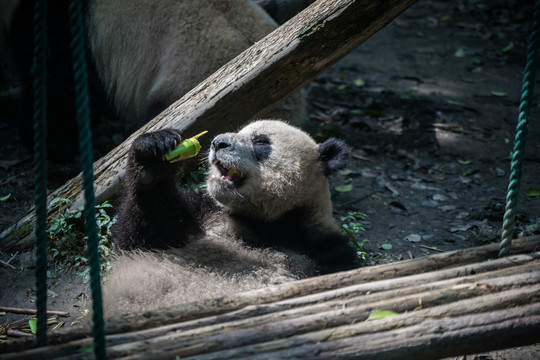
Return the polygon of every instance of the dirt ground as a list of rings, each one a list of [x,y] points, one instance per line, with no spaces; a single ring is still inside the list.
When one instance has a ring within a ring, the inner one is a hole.
[[[421,0],[352,53],[307,86],[311,131],[316,137],[335,136],[346,140],[352,149],[351,167],[331,179],[336,219],[352,211],[360,211],[366,215],[364,222],[366,229],[360,236],[368,240],[369,262],[374,264],[411,258],[499,241],[509,174],[509,160],[517,118],[532,1],[484,1],[480,0],[436,1]],[[0,198],[7,197],[0,202],[0,231],[11,224],[31,203],[33,188],[31,154],[19,143],[14,117],[5,108],[0,115]],[[536,94],[532,109],[516,227],[519,236],[540,233],[540,155],[539,96]],[[34,295],[33,286],[32,253],[9,253],[0,251],[0,260],[11,262],[18,270],[0,268],[0,306],[33,307]],[[77,276],[62,274],[51,268],[49,302],[49,309],[69,311],[72,315],[66,323],[75,322],[88,311],[90,305],[88,289]],[[539,344],[529,347],[500,351],[466,357],[470,359],[536,359],[540,357]],[[96,130],[98,153],[104,153],[114,142],[112,135],[120,127],[113,125]],[[51,188],[60,184],[73,170],[67,165],[50,164]],[[0,316],[0,324],[11,319],[9,315]]]

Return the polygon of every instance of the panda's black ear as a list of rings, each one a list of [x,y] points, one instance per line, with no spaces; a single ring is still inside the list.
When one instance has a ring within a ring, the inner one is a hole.
[[[319,155],[319,160],[322,161],[324,174],[327,176],[334,173],[347,167],[349,162],[348,149],[347,145],[342,141],[334,138],[330,138],[325,141],[319,145],[318,149]]]

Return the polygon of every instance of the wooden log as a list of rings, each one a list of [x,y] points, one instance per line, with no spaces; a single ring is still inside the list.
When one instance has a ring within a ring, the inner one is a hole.
[[[322,359],[411,360],[420,359],[427,360],[499,349],[514,346],[531,344],[538,340],[537,334],[540,329],[540,304],[533,304],[526,307],[501,310],[489,313],[469,315],[446,319],[428,320],[417,325],[400,329],[357,336],[331,341],[321,337],[312,339],[310,343],[297,346],[297,337],[287,339],[288,347],[284,350],[272,352],[273,343],[267,343],[254,346],[183,358],[192,360],[229,359]],[[159,359],[159,357],[146,355],[145,359]],[[313,334],[308,334],[299,338],[308,337]]]
[[[389,286],[401,287],[404,279],[396,280],[397,277],[402,277],[421,272],[419,265],[430,264],[424,268],[427,271],[436,269],[436,262],[443,268],[449,266],[461,264],[456,255],[460,254],[469,259],[475,254],[481,254],[494,249],[498,249],[498,245],[494,244],[472,249],[455,251],[447,254],[432,255],[421,259],[364,268],[297,281],[273,287],[256,290],[237,295],[185,304],[154,312],[150,311],[141,315],[133,314],[124,315],[120,317],[111,318],[107,328],[109,334],[118,333],[181,321],[185,321],[198,318],[210,317],[249,306],[268,303],[317,293],[355,284],[368,283],[373,286],[375,280],[389,279]],[[451,268],[447,272],[427,273],[412,276],[412,280],[421,282],[418,277],[428,278],[432,281],[502,268],[514,265],[514,261],[521,261],[514,257],[508,257],[480,263]],[[526,243],[532,247],[537,247],[540,241],[540,236],[536,236]],[[532,257],[525,255],[522,261],[531,261]],[[75,336],[72,331],[68,336]],[[481,260],[486,260],[490,257],[485,257]]]
[[[456,299],[466,299],[490,292],[489,285],[475,288],[470,284],[449,288],[440,289],[436,291],[420,292],[406,296],[400,296],[373,302],[369,301],[365,302],[359,298],[352,301],[342,301],[313,307],[307,311],[303,308],[290,310],[284,313],[275,313],[261,317],[257,316],[231,323],[221,323],[210,328],[206,327],[185,331],[174,331],[162,333],[153,338],[133,341],[109,347],[108,354],[113,357],[147,358],[151,351],[164,356],[178,355],[184,357],[235,347],[264,342],[270,339],[284,339],[302,334],[348,325],[352,322],[365,322],[371,310],[382,309],[390,310],[400,313],[412,312],[419,307],[420,298],[424,307],[430,308],[435,305],[445,304]],[[522,291],[514,291],[511,297],[513,306],[517,303],[529,303],[540,294],[540,284],[526,288],[527,283],[523,283]],[[481,298],[480,305],[476,305],[477,298],[465,303],[459,303],[460,315],[467,314],[475,311],[486,311],[486,300]],[[500,303],[510,303],[502,300],[509,296],[503,292],[490,296],[491,310],[503,308]],[[426,313],[416,312],[410,322],[416,324],[426,319]],[[431,318],[441,318],[442,313],[448,316],[448,312],[442,312],[428,312]],[[345,337],[352,336],[349,330],[340,334]],[[510,277],[519,283],[520,277]],[[379,329],[376,331],[390,330],[391,328]],[[519,298],[514,294],[519,292]]]
[[[420,307],[419,298],[424,309],[464,298],[482,299],[483,294],[494,295],[494,305],[482,305],[484,300],[475,300],[475,306],[469,305],[458,312],[448,314],[441,312],[442,317],[467,313],[469,311],[488,311],[490,309],[526,304],[538,297],[540,278],[538,254],[522,254],[480,263],[467,264],[437,272],[409,275],[386,280],[387,271],[381,268],[420,261],[423,259],[358,269],[351,272],[360,274],[358,278],[363,279],[363,272],[376,279],[375,273],[378,273],[382,280],[348,284],[348,275],[340,285],[339,279],[331,287],[321,286],[325,291],[318,291],[311,283],[317,280],[322,283],[336,275],[329,275],[293,283],[298,285],[299,291],[292,291],[290,286],[279,286],[239,295],[230,299],[204,301],[192,304],[181,305],[161,312],[154,312],[128,317],[127,319],[136,321],[125,323],[123,318],[108,321],[108,346],[120,346],[125,343],[147,342],[149,339],[172,334],[181,334],[177,342],[195,341],[198,332],[202,338],[225,336],[225,332],[242,331],[255,325],[267,328],[277,321],[299,323],[299,319],[305,319],[303,325],[304,329],[321,322],[317,319],[324,313],[323,327],[346,325],[350,319],[364,319],[373,308],[392,309],[398,312],[411,311]],[[64,343],[55,356],[72,353],[91,339],[76,340],[90,335],[87,330],[74,329],[54,332],[48,337],[51,344]],[[518,287],[514,296],[503,302],[502,294],[512,287]],[[16,347],[10,347],[9,352],[30,347],[29,343],[18,343]],[[468,250],[475,253],[490,246]],[[431,255],[441,263],[440,259],[444,254]],[[373,273],[372,268],[378,268],[382,271]],[[302,289],[305,282],[309,285],[306,289]],[[537,247],[538,236],[529,240],[536,240]],[[535,241],[526,241],[531,246]],[[117,335],[112,335],[112,328]]]
[[[111,337],[107,337],[108,348],[107,353],[110,358],[172,358],[179,355],[183,359],[193,355],[209,354],[207,358],[238,358],[259,353],[282,350],[287,351],[292,347],[311,346],[322,341],[335,341],[363,335],[388,332],[394,329],[415,328],[427,322],[432,323],[438,319],[455,318],[470,314],[482,313],[487,318],[492,316],[491,312],[512,307],[520,318],[537,315],[540,309],[524,305],[517,305],[533,303],[540,293],[540,283],[530,287],[522,283],[520,289],[513,289],[452,302],[453,295],[432,294],[441,298],[447,297],[447,304],[430,307],[415,311],[410,307],[408,312],[388,318],[375,321],[365,321],[370,311],[377,308],[392,309],[393,304],[405,310],[399,299],[388,299],[382,302],[366,304],[358,307],[353,305],[326,312],[316,313],[306,316],[300,315],[284,319],[277,317],[270,323],[261,323],[258,318],[254,318],[245,326],[236,328],[227,323],[214,327],[218,331],[214,333],[206,327],[189,331],[174,331],[157,334],[151,339],[140,339],[133,337],[130,342],[125,342],[119,345],[111,346]],[[68,354],[70,359],[91,359],[93,354],[77,351],[92,342],[91,338],[43,349],[37,349],[9,355],[5,359],[59,358]],[[529,344],[534,342],[535,336],[530,334],[519,344]],[[468,352],[481,351],[475,343],[469,345]],[[513,329],[508,329],[510,337],[514,339]],[[416,306],[417,298],[412,301],[412,307]],[[472,291],[473,287],[469,285],[467,291]],[[219,356],[211,354],[217,351]],[[385,344],[392,349],[392,344]],[[518,321],[519,326],[524,325]],[[539,303],[533,304],[540,307]]]
[[[111,198],[120,188],[127,153],[133,139],[142,133],[168,127],[174,127],[187,134],[195,134],[202,130],[209,130],[211,135],[237,128],[242,123],[265,112],[342,58],[418,0],[392,0],[382,1],[360,0],[319,0],[227,64],[131,136],[127,140],[94,164],[95,174],[95,190],[98,203]],[[29,210],[21,219],[0,234],[0,249],[7,251],[31,246],[34,220],[33,210]],[[83,202],[81,179],[80,174],[49,195],[49,200],[60,197],[73,200],[74,208]],[[49,217],[58,211],[58,207],[50,207]],[[211,140],[209,135],[204,141]]]
[[[428,274],[433,281],[440,280],[444,277],[451,278],[500,269],[529,262],[534,260],[529,254],[518,255],[497,259],[498,243],[483,246],[427,256],[423,258],[362,268],[346,272],[307,279],[295,282],[248,292],[223,298],[205,300],[194,303],[184,304],[165,309],[138,314],[130,314],[108,319],[106,323],[106,334],[118,334],[137,331],[162,331],[152,329],[158,326],[178,326],[167,324],[185,323],[177,329],[187,329],[199,326],[208,326],[227,320],[230,312],[237,316],[249,317],[261,311],[260,305],[316,294],[348,286],[368,283],[374,286],[380,286],[374,282],[386,279],[395,279],[386,286],[404,287],[403,277],[414,274],[448,268],[451,272],[446,272],[436,278],[432,274]],[[60,329],[49,335],[49,344],[61,343],[83,338],[90,335],[89,329]],[[513,251],[527,253],[540,247],[540,236],[531,236],[514,242]],[[27,348],[31,345],[20,343],[18,348]],[[367,287],[363,291],[374,291]],[[416,285],[420,282],[417,276]],[[403,280],[394,280],[399,277]],[[487,262],[488,259],[496,259]]]

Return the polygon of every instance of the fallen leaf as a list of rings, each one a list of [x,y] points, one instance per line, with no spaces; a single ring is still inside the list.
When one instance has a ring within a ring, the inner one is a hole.
[[[514,46],[514,43],[512,42],[511,41],[508,45],[501,50],[503,54],[504,53],[508,53]]]
[[[529,188],[526,193],[527,196],[530,197],[536,197],[540,196],[540,189],[536,188]]]
[[[364,80],[360,78],[356,78],[354,81],[354,85],[357,87],[363,87],[365,85],[365,81]]]
[[[392,249],[392,244],[386,243],[383,244],[379,247],[384,250],[388,250],[387,251]]]
[[[384,318],[396,315],[398,315],[399,314],[395,312],[390,310],[373,310],[369,315],[367,320],[381,319]]]
[[[335,187],[335,189],[337,192],[341,192],[341,193],[345,192],[349,192],[353,189],[353,185],[351,184],[345,184],[347,185],[343,185]]]
[[[458,48],[454,54],[455,57],[461,58],[465,57],[466,54],[465,53],[464,49],[460,48]]]
[[[494,96],[500,97],[504,97],[507,96],[507,93],[498,91],[491,91],[490,94]]]
[[[468,165],[472,163],[472,161],[470,160],[465,160],[459,159],[456,161],[462,165]]]
[[[37,330],[37,318],[32,318],[28,320],[28,322],[30,329],[33,334],[36,334]]]
[[[461,231],[466,231],[468,230],[473,226],[469,224],[465,225],[457,225],[453,226],[448,230],[453,233]]]
[[[11,197],[11,193],[9,194],[7,194],[7,195],[0,198],[0,202],[1,200],[2,202],[7,200]]]
[[[399,195],[399,191],[392,185],[389,183],[385,182],[384,185],[387,189],[391,191],[394,196],[398,196]]]
[[[350,156],[353,158],[361,160],[366,161],[373,163],[377,163],[375,161],[371,159],[355,153],[351,151]]]

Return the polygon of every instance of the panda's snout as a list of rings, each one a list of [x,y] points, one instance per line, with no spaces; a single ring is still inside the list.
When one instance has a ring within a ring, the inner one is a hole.
[[[214,138],[214,139],[211,144],[211,149],[215,151],[221,150],[224,149],[231,147],[232,144],[230,140],[226,138],[217,136],[219,137]]]

